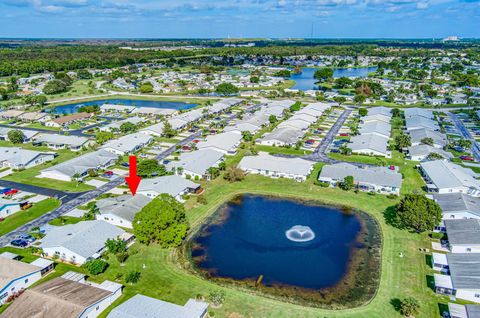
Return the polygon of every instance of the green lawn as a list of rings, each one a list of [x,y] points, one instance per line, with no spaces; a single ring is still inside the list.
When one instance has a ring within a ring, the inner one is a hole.
[[[1,179],[43,187],[72,192],[80,192],[94,189],[94,187],[89,185],[72,181],[69,182],[44,178],[37,178],[36,176],[40,175],[41,170],[71,159],[78,156],[84,152],[74,152],[64,149],[56,151],[58,155],[53,161],[49,162],[24,170],[15,172]],[[53,151],[45,147],[37,147],[30,144],[22,144],[21,147],[26,149],[39,150],[44,150]],[[0,142],[1,146],[4,142]]]
[[[27,223],[56,208],[60,206],[60,201],[50,198],[33,204],[33,206],[29,209],[24,211],[20,211],[8,217],[2,222],[0,224],[0,236],[10,232],[22,225]]]
[[[272,154],[278,154],[299,155],[304,155],[309,154],[312,152],[307,150],[297,149],[294,147],[287,148],[285,147],[277,147],[262,145],[255,145],[254,147],[256,151],[261,152],[266,152]]]
[[[49,222],[50,225],[59,226],[67,225],[70,224],[75,224],[83,220],[82,218],[73,217],[65,216],[61,216]]]

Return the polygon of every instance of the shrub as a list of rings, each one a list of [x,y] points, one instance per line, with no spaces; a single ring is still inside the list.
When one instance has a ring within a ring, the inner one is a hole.
[[[204,195],[201,195],[197,197],[197,203],[204,205],[208,204],[207,203],[207,200]]]
[[[88,272],[93,275],[97,275],[104,272],[108,266],[108,263],[103,260],[99,259],[94,259],[96,260],[91,260],[85,263],[84,265]]]
[[[406,317],[409,317],[417,315],[419,310],[420,306],[418,302],[415,298],[411,297],[408,297],[400,301],[400,313]]]
[[[129,256],[128,252],[121,252],[116,254],[116,257],[119,263],[124,263],[128,257]]]
[[[216,290],[209,293],[208,298],[211,303],[216,306],[219,306],[224,302],[225,298],[225,292],[220,290]]]
[[[125,279],[126,283],[135,284],[138,282],[141,276],[141,273],[137,271],[131,271],[129,272],[128,272]]]

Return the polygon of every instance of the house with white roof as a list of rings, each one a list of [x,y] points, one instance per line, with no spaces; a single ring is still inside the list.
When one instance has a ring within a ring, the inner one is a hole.
[[[470,304],[463,305],[459,304],[452,303],[448,303],[449,315],[450,318],[476,318],[480,317],[480,305]]]
[[[222,161],[223,163],[224,153],[210,148],[206,148],[195,151],[187,153],[183,153],[180,157],[178,161],[172,161],[167,164],[166,167],[168,170],[173,171],[178,175],[184,177],[184,178],[201,179],[203,178],[209,180],[210,178],[208,173],[208,169],[212,167],[217,167]]]
[[[351,149],[353,153],[381,156],[385,157],[389,157],[391,154],[387,147],[389,138],[387,137],[374,134],[368,134],[364,135],[360,135],[352,137],[347,145]]]
[[[118,139],[110,140],[100,148],[120,156],[133,153],[141,149],[155,140],[149,135],[142,133],[135,133],[123,136]]]
[[[448,239],[449,248],[452,253],[480,253],[480,219],[459,219],[457,220],[444,220],[444,222]]]
[[[247,173],[254,174],[258,174],[273,178],[286,178],[301,182],[305,181],[313,168],[313,162],[298,158],[286,158],[273,156],[263,152],[261,152],[256,156],[244,156],[238,165],[238,167]]]
[[[439,155],[445,159],[449,159],[453,158],[453,155],[449,152],[443,150],[443,149],[428,145],[424,144],[419,144],[417,145],[408,147],[408,157],[410,160],[417,161],[421,161],[428,160],[431,154],[435,154]]]
[[[392,116],[391,112],[391,108],[386,107],[382,106],[378,106],[380,107],[371,107],[367,109],[367,116],[371,116],[380,115],[385,116],[390,118]]]
[[[88,146],[92,142],[88,138],[79,136],[74,136],[55,134],[40,134],[33,138],[33,145],[44,145],[50,148],[55,150],[64,149],[69,149],[73,151],[80,151],[84,147]]]
[[[99,150],[82,155],[48,168],[42,170],[38,178],[47,178],[65,181],[71,181],[74,176],[78,176],[78,180],[87,176],[90,169],[95,171],[105,169],[115,163],[119,156],[108,151],[101,149]]]
[[[455,164],[446,160],[437,160],[433,161],[421,162],[419,166],[421,174],[424,178],[427,185],[427,191],[441,194],[446,193],[464,193],[476,197],[480,196],[480,181],[476,179],[473,171],[471,170]]]
[[[10,296],[16,295],[20,292],[26,289],[42,278],[42,275],[48,271],[44,268],[50,268],[52,261],[44,260],[48,262],[35,261],[31,263],[25,263],[16,259],[18,255],[5,252],[0,255],[0,305],[2,305],[8,300]],[[37,260],[43,260],[42,258]]]
[[[71,318],[96,318],[109,306],[122,295],[122,285],[111,281],[106,280],[99,284],[85,280],[85,275],[73,272],[68,272],[60,277],[54,278],[27,290],[6,309],[1,317],[8,318],[54,317]]]
[[[8,134],[9,132],[13,130],[17,130],[23,133],[24,137],[24,143],[29,142],[31,141],[34,136],[36,136],[39,132],[40,131],[33,130],[10,128],[0,127],[0,140],[4,140],[9,141]]]
[[[480,219],[480,197],[473,197],[467,194],[458,192],[454,193],[435,194],[433,198],[437,204],[441,207],[443,215],[442,219],[445,220],[453,219],[451,220],[464,219]]]
[[[275,129],[271,132],[264,135],[258,142],[258,143],[262,145],[275,146],[283,146],[294,145],[301,140],[304,134],[302,130],[289,127],[279,128]]]
[[[411,139],[411,145],[414,146],[420,145],[425,138],[428,138],[433,140],[433,146],[437,148],[442,148],[446,146],[447,144],[447,139],[445,135],[438,131],[434,131],[426,128],[421,128],[417,129],[409,130],[408,133],[410,135]]]
[[[132,223],[136,214],[153,199],[137,192],[135,196],[129,194],[120,196],[101,199],[96,202],[96,206],[98,209],[98,213],[95,219],[104,221],[116,226],[133,229]],[[143,179],[142,182],[149,179]]]
[[[396,170],[392,170],[388,167],[372,166],[359,167],[348,163],[339,163],[335,164],[327,165],[322,168],[318,180],[326,183],[335,188],[339,183],[343,182],[345,177],[349,176],[353,177],[356,188],[362,191],[372,192],[376,192],[384,194],[399,194],[402,183],[402,175]]]
[[[383,122],[379,121],[370,121],[372,122],[363,123],[359,125],[359,133],[362,135],[367,135],[372,134],[383,137],[390,138],[391,132],[391,125],[388,123]]]
[[[408,117],[405,122],[406,130],[409,131],[417,129],[421,129],[424,128],[429,130],[436,131],[440,130],[440,127],[436,121],[423,117],[418,116],[420,117]]]
[[[177,175],[169,175],[148,179],[143,179],[139,186],[137,190],[137,194],[141,194],[145,196],[150,198],[154,198],[161,194],[165,193],[170,195],[176,199],[180,202],[183,202],[182,196],[189,193],[195,193],[202,189],[200,185]]]
[[[446,264],[443,265],[448,267],[450,275],[434,274],[435,288],[436,293],[454,297],[457,299],[480,303],[480,253],[448,253],[446,256]]]
[[[146,317],[157,318],[203,318],[207,317],[208,311],[208,303],[193,299],[189,299],[186,304],[182,306],[149,297],[143,295],[137,294],[113,309],[108,315],[107,318],[142,318]]]
[[[131,117],[129,117],[125,119],[111,122],[111,123],[104,126],[99,127],[99,130],[104,131],[118,131],[122,125],[122,124],[126,123],[130,123],[136,125],[142,124],[142,123],[146,122],[146,119],[141,117],[135,116]]]
[[[5,218],[20,211],[22,208],[22,206],[26,205],[28,202],[24,200],[22,201],[0,198],[0,218]]]
[[[30,168],[44,163],[50,161],[54,160],[56,153],[52,152],[42,152],[30,150],[25,149],[17,147],[0,147],[0,163],[2,167],[16,169],[20,170]]]
[[[45,256],[53,258],[56,257],[63,261],[81,265],[89,260],[98,258],[104,250],[107,239],[118,239],[124,235],[125,231],[104,221],[97,220],[91,221],[82,221],[78,223],[61,226],[53,227],[48,231],[46,235],[42,240],[40,246],[43,250]]]
[[[417,117],[421,117],[429,119],[433,119],[434,117],[434,115],[432,111],[427,109],[419,108],[407,108],[404,110],[404,114],[405,118]]]
[[[391,119],[391,115],[389,116],[388,116],[381,114],[377,114],[373,115],[368,115],[361,118],[361,122],[364,123],[377,122],[390,123]]]
[[[229,131],[231,132],[226,132],[218,134],[212,135],[208,135],[205,140],[206,141],[201,141],[196,145],[198,149],[212,149],[221,152],[225,155],[231,155],[235,154],[237,149],[241,142],[242,138],[241,132],[237,131]]]

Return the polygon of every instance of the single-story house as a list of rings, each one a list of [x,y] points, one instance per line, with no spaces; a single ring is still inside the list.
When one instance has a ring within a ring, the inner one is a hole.
[[[8,110],[1,112],[0,113],[0,117],[6,119],[10,119],[17,118],[26,112],[22,110],[8,109],[10,110]]]
[[[235,154],[237,149],[241,142],[242,138],[242,134],[238,131],[229,131],[231,132],[226,132],[214,135],[207,136],[205,141],[200,141],[197,145],[197,149],[212,149],[221,152],[226,155],[231,155]]]
[[[25,201],[18,201],[1,198],[0,199],[0,216],[1,218],[5,218],[20,211],[22,207],[23,206],[29,202]]]
[[[141,149],[155,140],[149,135],[142,133],[135,133],[123,136],[118,139],[108,141],[108,142],[100,148],[108,151],[117,155],[124,155],[133,153]]]
[[[446,160],[437,160],[433,161],[429,161],[420,163],[420,170],[427,184],[427,191],[441,194],[445,193],[465,193],[476,197],[480,196],[480,180],[477,180],[472,170],[460,166]]]
[[[42,274],[47,272],[45,268],[51,268],[52,264],[51,262],[39,262],[25,263],[15,259],[16,255],[9,253],[1,253],[0,258],[0,305],[4,304],[11,296],[18,295],[19,292],[27,288],[42,278]]]
[[[480,305],[470,304],[462,305],[453,303],[449,303],[448,306],[449,310],[450,318],[479,318],[480,316]]]
[[[107,318],[139,318],[143,317],[160,318],[203,318],[207,317],[208,311],[208,303],[193,299],[189,299],[186,304],[182,306],[149,297],[143,295],[137,294],[113,309],[108,315]]]
[[[73,177],[78,176],[79,179],[86,177],[90,170],[101,170],[113,165],[117,161],[118,157],[117,155],[105,150],[101,149],[99,150],[82,155],[48,168],[41,170],[40,178],[47,178],[65,181],[71,181]]]
[[[370,155],[382,156],[386,157],[390,156],[390,151],[387,149],[389,138],[387,137],[374,134],[366,134],[352,137],[347,145],[352,151],[354,153]]]
[[[346,163],[336,163],[338,164],[325,165],[322,169],[318,179],[319,181],[328,183],[331,187],[336,187],[338,183],[343,182],[345,177],[349,176],[353,177],[355,186],[361,191],[376,192],[384,194],[399,194],[402,183],[402,176],[396,169],[391,171],[388,167],[372,166],[360,167]]]
[[[437,122],[431,119],[430,119],[423,117],[409,117],[407,118],[406,119],[406,129],[407,131],[424,128],[429,130],[436,131],[440,130],[440,128]]]
[[[166,166],[168,170],[172,170],[178,175],[182,176],[186,178],[190,177],[193,179],[200,178],[211,179],[207,172],[209,168],[213,167],[217,167],[223,161],[224,155],[223,153],[216,150],[211,149],[207,148],[187,153],[183,153],[178,161],[173,161],[169,162]]]
[[[40,122],[40,123],[48,121],[52,118],[51,117],[48,113],[42,112],[26,112],[19,116],[18,117],[19,120],[30,122]]]
[[[391,132],[391,124],[380,121],[371,121],[369,122],[360,124],[359,127],[359,132],[361,135],[365,135],[372,134],[377,135],[381,137],[390,138]]]
[[[379,122],[381,122],[389,124],[391,120],[391,116],[386,116],[382,114],[378,114],[370,115],[370,114],[366,116],[361,118],[362,123]]]
[[[405,109],[404,110],[404,114],[405,118],[417,117],[421,117],[429,119],[433,119],[434,117],[434,115],[432,111],[427,109],[421,108],[407,108]]]
[[[466,300],[471,302],[480,303],[480,253],[448,253],[446,256],[450,275],[434,274],[435,286],[436,293],[454,297],[458,299]]]
[[[445,159],[449,159],[453,158],[453,155],[449,152],[443,150],[443,149],[428,145],[422,144],[418,144],[420,145],[412,146],[408,147],[408,158],[411,160],[417,161],[421,161],[428,160],[428,157],[432,154],[437,154],[441,156]]]
[[[55,150],[64,149],[69,149],[73,151],[78,151],[90,144],[90,140],[88,138],[79,136],[71,136],[56,134],[40,134],[33,139],[33,144],[38,145],[44,145],[50,148]]]
[[[116,197],[107,198],[96,201],[96,206],[99,212],[96,216],[96,220],[102,220],[116,226],[128,228],[133,228],[132,223],[135,216],[143,207],[149,203],[152,199],[144,195],[137,192],[135,196],[129,194]],[[141,183],[145,182],[145,178]]]
[[[10,131],[14,130],[18,130],[22,132],[24,136],[24,143],[29,142],[31,141],[33,137],[37,135],[39,132],[39,131],[27,129],[22,129],[10,128],[0,127],[0,140],[4,140],[9,141],[8,134]]]
[[[454,219],[468,219],[472,218],[476,219],[480,219],[480,197],[473,197],[464,193],[445,193],[443,194],[436,194],[432,197],[440,206],[442,210],[443,216],[443,220]]]
[[[295,145],[302,138],[305,133],[301,130],[288,127],[281,128],[276,128],[271,132],[266,134],[261,138],[259,142],[261,145],[276,146],[280,146]]]
[[[66,126],[75,122],[83,120],[90,118],[93,114],[84,112],[80,112],[82,113],[77,113],[69,115],[58,117],[46,122],[45,125],[49,127],[54,127],[59,128],[65,126]]]
[[[104,221],[96,220],[91,221],[82,221],[78,223],[55,227],[49,230],[46,235],[42,240],[40,246],[43,250],[44,254],[49,257],[58,257],[61,261],[69,262],[80,265],[91,259],[95,259],[99,257],[105,248],[105,242],[109,239],[116,239],[124,235],[125,231]]]
[[[367,116],[381,115],[389,118],[392,116],[391,112],[391,108],[386,107],[382,106],[378,106],[380,107],[371,107],[367,109]]]
[[[480,219],[460,219],[458,220],[445,220],[444,222],[448,239],[450,251],[453,253],[480,253]]]
[[[143,123],[147,120],[145,119],[137,116],[133,116],[122,120],[111,122],[111,123],[104,126],[99,127],[99,130],[104,131],[114,131],[119,130],[123,123],[131,123],[135,125],[138,125]]]
[[[0,147],[0,165],[3,167],[8,167],[14,169],[25,169],[33,167],[42,164],[46,162],[51,161],[56,157],[56,153],[52,152],[42,152],[30,150],[25,149],[17,147]]]
[[[93,318],[97,317],[118,298],[122,295],[122,285],[111,281],[106,280],[100,284],[85,281],[76,277],[84,277],[84,275],[71,272],[68,272],[61,277],[57,277],[47,281],[26,291],[6,309],[1,317],[8,318],[54,317],[71,318]]]
[[[408,131],[409,134],[411,138],[411,145],[414,146],[420,145],[425,138],[429,138],[433,140],[433,146],[437,148],[442,148],[446,146],[447,144],[447,139],[445,135],[440,132],[424,128],[418,128],[420,129],[415,129]]]
[[[142,194],[150,198],[154,198],[163,193],[169,194],[176,199],[181,202],[183,202],[182,197],[185,194],[198,192],[202,189],[200,185],[189,180],[187,180],[177,175],[170,175],[168,176],[164,176],[148,179],[143,179],[139,186],[137,190],[137,194]]]

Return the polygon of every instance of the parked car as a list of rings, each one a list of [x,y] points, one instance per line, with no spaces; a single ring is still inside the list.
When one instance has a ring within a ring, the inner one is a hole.
[[[36,238],[28,234],[26,234],[24,233],[19,236],[20,239],[26,241],[30,243],[34,242],[36,239]]]
[[[13,195],[19,192],[19,190],[15,189],[11,189],[11,190],[4,193],[2,194],[7,195]]]
[[[124,162],[120,164],[122,165],[120,166],[129,167],[129,163]]]
[[[464,161],[474,161],[474,158],[470,156],[465,155],[461,155],[463,156],[460,156],[460,159]]]
[[[334,153],[340,153],[340,150],[338,149],[331,149],[331,151],[329,152]]]
[[[350,135],[347,133],[340,133],[339,136],[343,137],[347,137]]]
[[[12,188],[5,188],[1,190],[0,189],[0,194],[3,194],[12,190]]]
[[[28,246],[28,242],[25,241],[21,239],[16,239],[12,241],[11,240],[11,245],[17,247],[24,247]]]
[[[464,148],[460,146],[454,146],[453,149],[458,152],[464,152]]]

